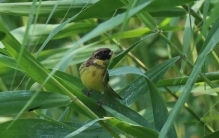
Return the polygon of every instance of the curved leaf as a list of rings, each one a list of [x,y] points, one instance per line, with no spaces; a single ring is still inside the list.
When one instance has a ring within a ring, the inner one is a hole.
[[[138,68],[133,66],[126,66],[124,67],[116,68],[109,70],[109,75],[112,76],[126,74],[134,74],[143,75],[144,76],[143,72]]]
[[[27,103],[36,92],[23,90],[24,91],[16,91],[0,92],[0,107],[1,111],[0,112],[0,116],[3,115],[5,115],[19,113],[20,111]],[[68,96],[59,94],[57,93],[46,92],[40,91],[42,92],[37,92],[38,94],[36,98],[34,99],[25,111],[31,111],[37,109],[44,109],[62,106],[66,106],[66,105],[70,104],[71,100]]]
[[[146,82],[145,77],[141,76],[132,82],[120,91],[120,95],[125,99],[121,102],[124,103],[122,104],[129,105],[134,102],[138,99],[148,91],[148,87]],[[152,82],[156,84],[156,82],[158,82],[172,65],[179,59],[179,57],[175,57],[171,59],[166,61],[163,63],[158,65],[151,69],[147,72],[145,74]]]
[[[63,126],[65,125],[61,125],[55,122],[39,119],[19,119],[8,129],[6,129],[9,124],[10,126],[11,121],[5,122],[7,123],[0,124],[0,134],[2,137],[6,137],[10,138],[15,137],[46,137],[62,137],[66,135],[75,130],[74,128]]]
[[[147,83],[148,85],[151,98],[153,111],[154,118],[154,122],[157,129],[160,131],[164,125],[168,117],[168,112],[167,107],[163,99],[155,85],[148,79],[147,78]],[[167,136],[171,138],[172,137],[177,137],[176,132],[174,128],[173,123],[171,127],[171,128],[168,133]]]
[[[12,58],[11,57],[0,54],[0,62],[9,67],[20,71],[23,71],[18,65],[16,61]]]
[[[67,138],[74,137],[79,134],[83,131],[87,129],[94,124],[101,120],[105,120],[108,118],[98,118],[100,119],[96,119],[84,125],[73,132],[65,136],[64,138]]]
[[[136,125],[135,125],[128,123],[120,121],[114,118],[106,117],[109,118],[106,122],[115,127],[119,130],[132,136],[138,138],[142,138],[143,136],[147,136],[147,138],[156,138],[158,137],[158,133],[151,129],[144,127]]]

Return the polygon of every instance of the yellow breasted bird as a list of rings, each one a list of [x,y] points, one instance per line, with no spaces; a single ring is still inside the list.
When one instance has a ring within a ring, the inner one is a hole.
[[[89,89],[89,91],[88,95],[92,90],[101,92],[101,94],[104,94],[104,92],[107,92],[111,94],[115,97],[121,100],[123,99],[110,87],[108,83],[109,79],[109,75],[106,67],[107,63],[110,59],[113,53],[113,51],[108,48],[99,48],[101,49],[96,50],[89,59],[80,66],[80,73],[82,82],[87,89]],[[102,98],[101,99],[102,101]]]

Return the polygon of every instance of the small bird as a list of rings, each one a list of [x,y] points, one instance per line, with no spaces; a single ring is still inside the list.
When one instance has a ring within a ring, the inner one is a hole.
[[[101,97],[101,102],[103,102],[102,99],[104,92],[107,92],[111,94],[115,97],[121,100],[123,99],[110,87],[108,83],[109,79],[109,75],[106,67],[107,63],[110,59],[113,53],[113,51],[108,48],[101,48],[97,50],[92,54],[92,55],[86,62],[82,63],[79,69],[82,82],[84,85],[89,91],[87,95],[89,96],[89,95],[92,90],[101,92],[102,96]]]

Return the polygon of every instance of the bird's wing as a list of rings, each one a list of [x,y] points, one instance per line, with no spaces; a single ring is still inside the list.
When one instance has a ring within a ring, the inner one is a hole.
[[[81,64],[79,70],[81,76],[84,71],[86,66],[86,62],[85,62]]]
[[[123,99],[108,85],[109,77],[109,75],[107,70],[106,68],[104,75],[103,73],[104,77],[104,85],[106,89],[106,92],[110,92],[112,95],[121,100]]]
[[[85,66],[86,63],[85,62],[81,64],[79,68],[79,70],[82,70]]]
[[[80,70],[80,74],[82,74],[82,72],[86,69],[84,68],[91,66],[89,65],[93,64],[93,59],[92,58],[88,58],[90,59],[80,65],[79,72]]]

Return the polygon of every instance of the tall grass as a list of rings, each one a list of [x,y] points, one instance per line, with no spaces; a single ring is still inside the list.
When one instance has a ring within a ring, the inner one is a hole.
[[[46,136],[53,137],[151,137],[168,138],[206,137],[218,137],[218,103],[217,95],[219,59],[218,54],[219,20],[218,16],[219,10],[217,1],[208,1],[180,0],[176,1],[166,0],[143,1],[139,0],[83,0],[70,0],[66,1],[4,2],[0,3],[0,91],[0,129],[0,136],[5,137],[42,137]],[[81,82],[78,69],[81,63],[87,60],[95,50],[102,47],[107,47],[113,50],[115,54],[109,64],[110,85],[124,99],[119,101],[106,92],[103,105],[99,108],[100,93],[92,92],[89,98],[84,94],[86,90]]]

